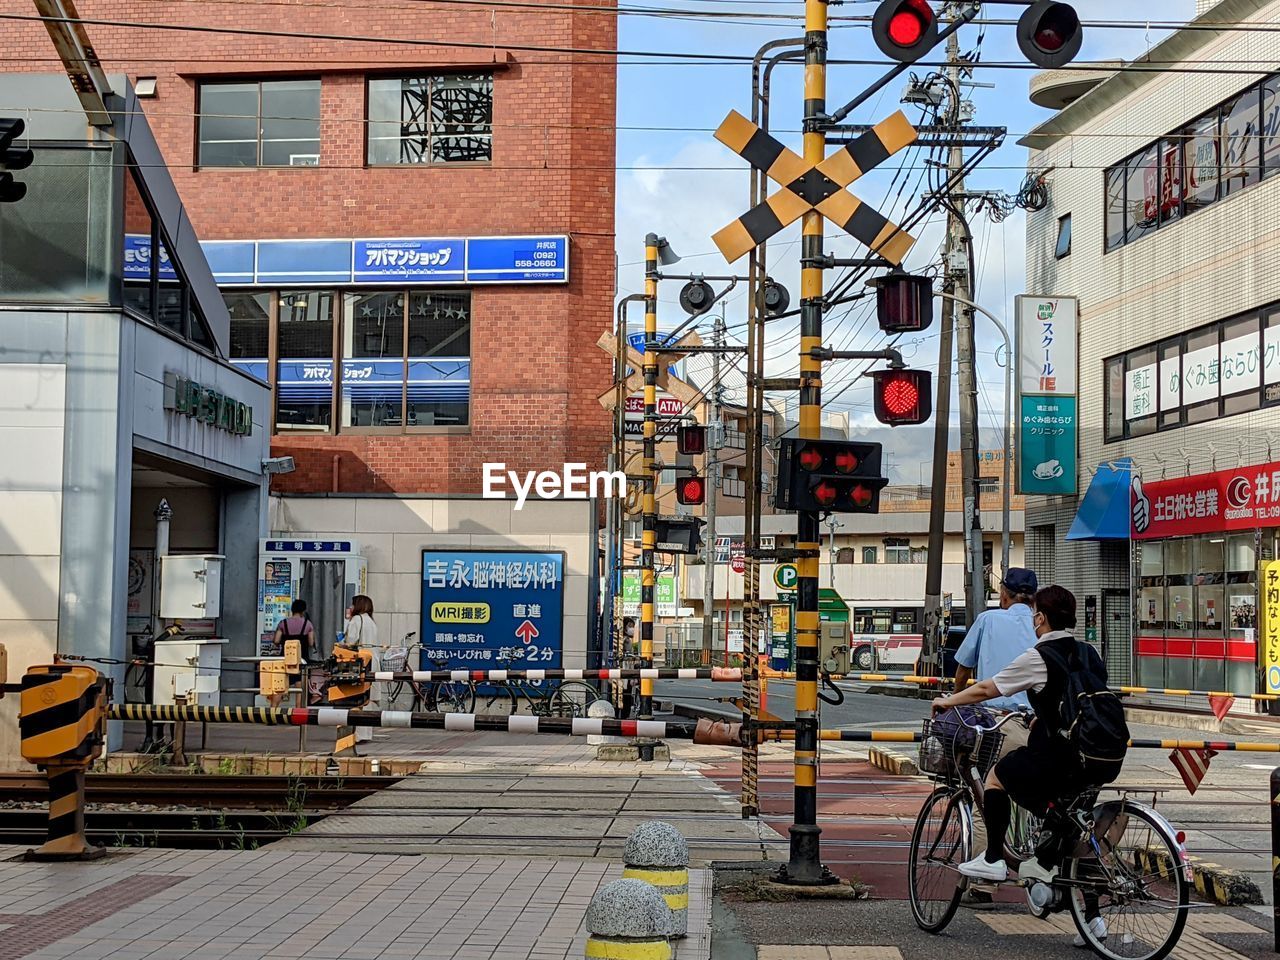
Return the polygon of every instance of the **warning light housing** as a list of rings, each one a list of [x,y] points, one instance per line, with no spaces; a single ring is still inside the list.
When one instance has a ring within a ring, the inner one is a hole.
[[[877,321],[882,330],[889,333],[920,332],[929,328],[933,320],[933,301],[932,278],[909,274],[899,269],[895,269],[881,276],[868,281],[867,285],[874,288],[876,292]]]
[[[706,491],[706,481],[700,476],[695,474],[678,478],[676,482],[676,496],[678,504],[687,505],[700,505],[704,503]]]
[[[1071,5],[1053,0],[1037,0],[1020,16],[1016,29],[1017,41],[1020,49],[1030,62],[1044,68],[1056,68],[1069,63],[1080,51],[1083,38],[1083,29],[1077,13]]]
[[[678,452],[683,455],[700,455],[706,452],[706,428],[702,425],[684,425],[677,428],[676,438]]]
[[[879,492],[887,483],[887,479],[880,476],[881,444],[845,441],[811,441],[790,437],[781,439],[775,505],[779,509],[850,513],[878,513]]]
[[[932,413],[932,377],[930,371],[897,368],[872,371],[874,398],[874,414],[879,421],[890,426],[917,424],[927,421]]]
[[[880,51],[890,58],[906,63],[915,62],[936,45],[938,38],[938,25],[937,18],[932,8],[926,0],[883,0],[875,12],[872,25],[873,37]]]

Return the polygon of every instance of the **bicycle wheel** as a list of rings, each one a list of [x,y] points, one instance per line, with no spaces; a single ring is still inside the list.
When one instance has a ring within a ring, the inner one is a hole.
[[[1185,926],[1191,887],[1183,863],[1184,855],[1169,825],[1159,816],[1132,801],[1111,801],[1094,806],[1093,815],[1097,852],[1070,859],[1063,865],[1063,878],[1077,882],[1070,889],[1070,909],[1078,931],[1095,953],[1110,960],[1161,960],[1174,948]],[[1096,932],[1088,922],[1100,915],[1106,930]]]
[[[572,717],[579,718],[587,716],[587,709],[591,703],[600,698],[599,691],[582,681],[567,681],[559,684],[547,699],[548,711],[547,715],[555,717]]]
[[[490,693],[480,693],[477,698],[478,702],[477,713],[486,715],[509,716],[517,712],[517,700],[514,691],[506,686],[501,685],[491,688]]]
[[[917,925],[926,932],[937,933],[944,929],[954,916],[966,884],[956,868],[969,858],[969,802],[958,792],[949,787],[940,786],[926,799],[915,824],[909,848],[908,881],[911,910]]]
[[[459,682],[442,682],[434,685],[433,695],[435,702],[435,712],[464,714],[473,712],[475,703],[475,690],[473,686],[467,683]]]

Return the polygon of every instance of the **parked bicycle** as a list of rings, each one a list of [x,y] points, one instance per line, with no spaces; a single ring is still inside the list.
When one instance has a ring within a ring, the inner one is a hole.
[[[448,681],[427,682],[409,679],[392,683],[389,693],[389,702],[395,704],[406,689],[412,692],[411,710],[415,712],[467,713],[474,712],[475,686],[471,682]],[[410,672],[415,669],[416,655],[422,648],[422,644],[412,642],[417,632],[412,630],[404,636],[401,646],[388,648],[382,657],[382,669],[394,672]],[[432,660],[433,669],[441,670],[448,669],[448,660]]]
[[[1192,876],[1182,837],[1161,814],[1121,792],[1119,799],[1099,801],[1099,790],[1092,788],[1051,807],[1043,820],[1017,808],[1005,845],[1005,861],[1018,865],[1053,844],[1068,851],[1050,885],[1035,884],[1027,889],[1029,908],[1039,918],[1067,908],[1084,943],[1107,960],[1161,960],[1175,947],[1186,923]],[[956,869],[971,857],[973,816],[982,816],[983,782],[1000,753],[1000,727],[1020,717],[1012,713],[988,728],[966,720],[954,710],[924,724],[919,766],[938,784],[920,810],[910,841],[908,870],[910,904],[915,921],[923,930],[937,934],[949,924],[970,881]]]
[[[527,680],[490,681],[479,694],[480,713],[507,716],[520,712],[523,703],[530,715],[556,717],[585,717],[590,704],[601,697],[600,692],[588,683],[578,680],[545,681]],[[518,648],[501,648],[498,653],[495,669],[519,669],[523,652]]]

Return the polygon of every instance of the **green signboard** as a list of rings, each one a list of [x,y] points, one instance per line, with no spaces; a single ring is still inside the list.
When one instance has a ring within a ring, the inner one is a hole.
[[[238,436],[249,436],[252,431],[253,412],[250,406],[174,372],[165,372],[165,407],[174,412]]]
[[[674,573],[664,573],[657,576],[655,580],[654,598],[655,604],[655,615],[662,617],[674,617],[678,614]],[[628,572],[623,575],[622,589],[624,616],[639,616],[641,599],[641,575],[637,572]]]
[[[1022,494],[1043,495],[1073,494],[1076,490],[1077,464],[1077,398],[1073,396],[1026,395],[1021,397],[1019,469],[1019,489]]]

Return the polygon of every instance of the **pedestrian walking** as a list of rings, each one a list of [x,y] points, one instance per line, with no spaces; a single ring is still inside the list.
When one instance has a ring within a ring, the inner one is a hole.
[[[353,649],[366,649],[370,651],[372,659],[369,669],[374,672],[380,669],[382,649],[378,640],[378,627],[374,617],[374,608],[371,598],[366,595],[357,595],[353,597],[344,628],[343,645]],[[370,709],[381,709],[382,701],[382,693],[381,684],[376,681],[371,684],[370,695]],[[356,728],[357,742],[365,742],[373,740],[373,728],[361,726]]]

